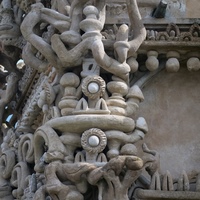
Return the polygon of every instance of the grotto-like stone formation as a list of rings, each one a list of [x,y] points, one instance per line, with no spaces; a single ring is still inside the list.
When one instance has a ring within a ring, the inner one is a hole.
[[[1,15],[0,28],[0,108],[1,140],[0,173],[0,200],[89,200],[170,199],[200,199],[198,171],[191,178],[186,171],[182,171],[180,177],[174,180],[170,172],[162,173],[159,152],[152,150],[154,146],[151,139],[150,146],[142,142],[149,130],[148,123],[138,110],[144,99],[142,90],[147,83],[166,69],[168,74],[182,71],[182,60],[187,60],[186,66],[189,71],[197,72],[200,68],[199,54],[198,50],[200,46],[200,28],[198,23],[188,23],[183,28],[173,23],[166,25],[166,21],[162,21],[159,26],[149,25],[148,20],[157,22],[153,13],[159,11],[161,5],[166,5],[158,20],[166,20],[170,13],[174,16],[183,16],[183,10],[175,10],[179,4],[183,7],[184,3],[179,1],[111,0],[18,0],[2,0],[0,10]],[[149,105],[149,110],[143,113],[148,117],[151,110]],[[148,18],[146,22],[143,18]]]

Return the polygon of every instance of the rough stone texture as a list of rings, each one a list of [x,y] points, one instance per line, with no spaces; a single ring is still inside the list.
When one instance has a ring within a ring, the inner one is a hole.
[[[2,0],[0,4],[0,78],[0,131],[2,140],[0,150],[0,199],[11,200],[107,200],[172,199],[200,199],[199,146],[198,142],[199,118],[199,108],[200,32],[199,19],[188,18],[186,10],[191,8],[185,0],[168,0],[160,2],[159,0],[57,0],[16,0]]]
[[[187,0],[186,3],[186,9],[187,7],[186,12],[186,17],[191,18],[199,18],[200,16],[199,10],[200,8],[199,1],[197,0],[191,0],[193,1]]]
[[[189,72],[185,67],[176,73],[167,73],[166,70],[161,71],[146,84],[142,90],[146,101],[141,104],[139,112],[145,116],[149,126],[149,131],[144,141],[151,147],[155,147],[153,148],[160,153],[162,174],[169,170],[177,178],[180,174],[180,170],[186,170],[192,177],[198,171],[199,159],[195,159],[198,157],[200,146],[199,141],[199,133],[200,125],[198,121],[200,114],[200,110],[199,106],[193,106],[199,104],[200,96],[198,92],[200,88],[199,81],[200,72]]]

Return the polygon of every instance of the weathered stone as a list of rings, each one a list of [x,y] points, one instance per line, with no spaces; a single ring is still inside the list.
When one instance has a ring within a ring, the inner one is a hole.
[[[1,0],[0,7],[0,124],[1,129],[0,168],[0,200],[94,200],[185,199],[200,199],[199,150],[199,106],[200,32],[199,19],[191,19],[199,13],[191,13],[192,5],[189,0],[75,0]],[[199,6],[197,2],[195,8]]]

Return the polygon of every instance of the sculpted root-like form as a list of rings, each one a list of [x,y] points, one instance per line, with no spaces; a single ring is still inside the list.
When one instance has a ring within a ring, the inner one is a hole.
[[[162,11],[158,0],[19,0],[1,0],[0,5],[0,120],[1,130],[0,139],[1,143],[0,152],[0,199],[5,200],[133,200],[156,199],[200,199],[200,178],[197,168],[191,172],[191,168],[184,168],[195,156],[188,156],[198,149],[192,134],[198,128],[199,108],[191,109],[192,115],[190,119],[189,105],[181,102],[190,98],[196,106],[199,101],[198,85],[194,92],[191,87],[192,83],[198,80],[198,71],[200,67],[200,57],[199,53],[200,41],[200,26],[196,23],[188,27],[192,20],[183,19],[184,24],[180,23],[186,1],[176,1],[170,0],[160,3],[167,5]],[[178,171],[175,165],[169,166],[173,156],[176,152],[184,154],[184,162],[178,158],[182,172],[177,176]],[[167,20],[172,22],[174,18],[178,21],[179,25],[173,23],[166,25]],[[174,84],[178,84],[179,88],[174,98]],[[188,98],[186,98],[182,91],[186,84]],[[184,82],[179,79],[179,73],[183,75]],[[149,102],[140,104],[147,97]],[[183,125],[181,133],[176,130]],[[175,144],[183,141],[181,147]],[[170,119],[174,122],[168,125]],[[187,132],[187,138],[182,137]],[[178,111],[182,112],[177,118]],[[186,76],[187,69],[190,73]],[[175,10],[180,3],[179,9]],[[176,131],[171,130],[175,127]],[[167,170],[163,171],[168,165]]]

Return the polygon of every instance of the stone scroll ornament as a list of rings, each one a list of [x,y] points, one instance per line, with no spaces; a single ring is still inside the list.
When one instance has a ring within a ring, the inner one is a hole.
[[[40,76],[40,84],[35,86],[38,92],[32,95],[32,99],[27,102],[33,102],[34,106],[29,105],[26,118],[22,116],[23,128],[16,124],[15,142],[11,145],[17,162],[11,166],[9,175],[0,177],[5,185],[10,182],[8,195],[10,199],[57,200],[81,200],[86,199],[111,200],[127,200],[131,198],[128,191],[141,176],[143,170],[147,168],[151,171],[156,159],[145,146],[144,151],[151,158],[139,156],[136,143],[143,139],[148,130],[147,124],[144,118],[134,119],[139,103],[145,99],[138,85],[129,86],[129,73],[134,70],[135,54],[146,36],[146,31],[142,23],[136,0],[127,0],[126,4],[130,21],[130,25],[123,24],[118,27],[113,45],[111,50],[106,49],[105,41],[101,33],[104,29],[106,17],[106,1],[71,0],[53,1],[23,1],[16,1],[16,5],[24,15],[20,28],[25,43],[22,52],[22,57],[26,65],[36,69]],[[42,118],[38,123],[36,114],[31,114],[39,110]],[[8,154],[7,148],[4,148],[1,160]],[[7,138],[3,145],[9,145],[11,138]],[[34,129],[35,120],[40,126]],[[1,168],[5,167],[2,160]],[[2,185],[0,192],[4,190]],[[4,6],[8,5],[3,1]]]

